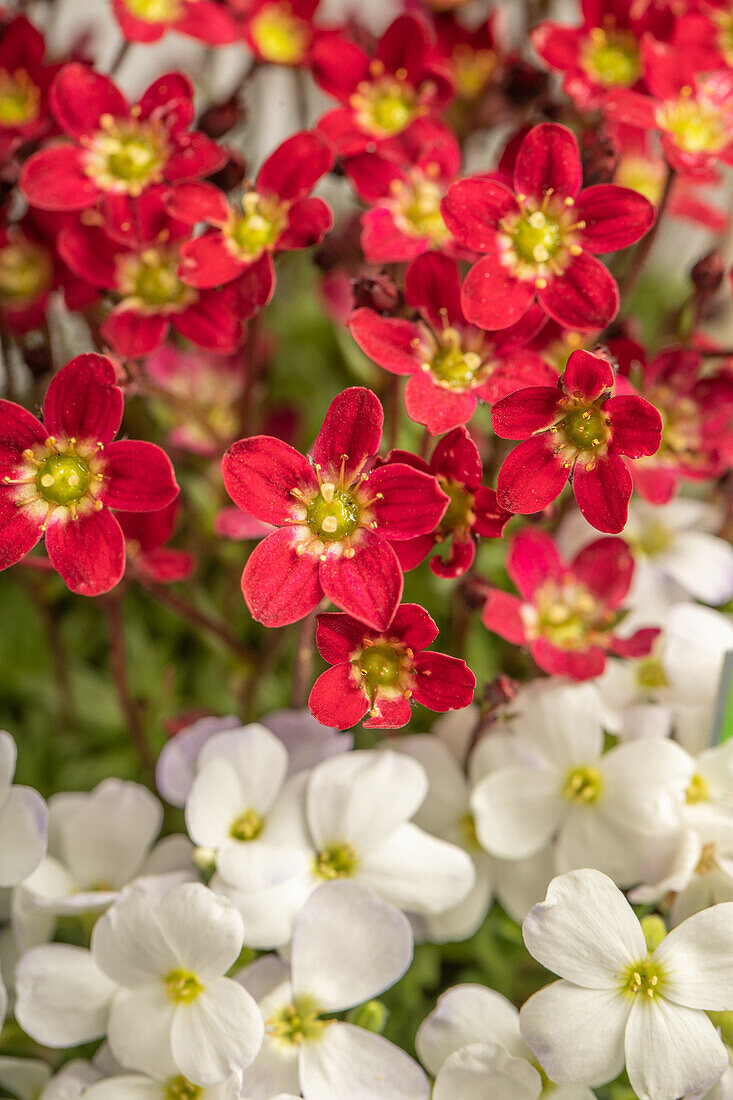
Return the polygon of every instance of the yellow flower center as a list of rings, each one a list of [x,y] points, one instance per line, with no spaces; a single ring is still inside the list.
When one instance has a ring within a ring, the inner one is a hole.
[[[307,997],[295,998],[293,1003],[278,1010],[266,1022],[266,1032],[274,1039],[287,1046],[299,1046],[307,1042],[313,1042],[319,1038],[328,1022],[319,1019],[320,1010],[315,1001]]]
[[[600,771],[594,766],[585,766],[571,769],[567,774],[562,789],[562,797],[568,801],[580,805],[591,805],[597,801],[602,791],[602,779]]]
[[[148,314],[180,312],[197,299],[197,292],[183,283],[177,276],[178,252],[171,248],[150,248],[139,254],[124,254],[117,259],[117,275],[118,291],[128,307]]]
[[[594,408],[576,409],[568,414],[561,423],[560,427],[566,439],[573,447],[582,452],[593,452],[607,442],[610,434],[607,419],[598,408]]]
[[[703,844],[699,861],[695,868],[695,873],[702,875],[710,874],[718,868],[717,851],[717,845],[715,841],[711,841]]]
[[[24,303],[31,302],[50,287],[53,273],[52,262],[46,250],[22,238],[16,240],[0,249],[0,301],[3,305],[18,306]]]
[[[640,996],[651,1001],[662,992],[664,984],[664,970],[649,957],[631,966],[625,973],[622,986],[623,991],[630,997]]]
[[[249,260],[254,260],[275,243],[285,227],[286,211],[283,206],[260,195],[254,190],[245,194],[242,200],[242,215],[233,219],[227,231],[229,242],[234,252]]]
[[[164,980],[166,992],[170,1000],[178,1004],[184,1004],[194,1002],[203,991],[204,987],[193,973],[182,969],[171,970]]]
[[[635,670],[635,678],[639,688],[653,689],[662,688],[668,686],[668,681],[661,661],[658,657],[650,656],[637,662]]]
[[[388,137],[404,131],[414,120],[420,112],[415,92],[404,80],[396,76],[384,75],[372,82],[364,80],[351,97],[350,102],[356,113],[359,124],[366,131],[379,137]]]
[[[476,850],[480,849],[477,833],[475,819],[471,813],[466,813],[462,818],[459,824],[462,838],[464,846],[469,850]]]
[[[310,40],[310,30],[307,23],[293,14],[290,4],[285,2],[266,5],[250,23],[249,30],[257,49],[264,60],[276,64],[298,64],[304,60],[307,53]]]
[[[704,777],[697,773],[691,779],[686,794],[686,800],[688,804],[695,804],[709,800],[710,796],[709,787]]]
[[[260,814],[256,811],[252,809],[248,809],[235,820],[230,829],[230,835],[233,839],[244,842],[256,839],[260,834],[264,826],[264,822]]]
[[[466,43],[461,43],[453,50],[450,60],[450,65],[458,98],[465,101],[471,101],[477,98],[489,83],[498,66],[498,60],[495,53],[489,49],[481,49],[475,50]]]
[[[617,31],[608,33],[597,26],[590,31],[590,39],[581,62],[586,73],[599,83],[607,87],[629,87],[636,82],[640,74],[640,57],[638,41],[631,32]]]
[[[556,646],[562,649],[582,649],[600,643],[606,631],[610,629],[615,620],[615,613],[601,605],[585,586],[571,581],[561,584],[548,580],[536,591],[533,605],[526,604],[522,605],[522,617],[530,637],[544,636]]]
[[[557,221],[539,209],[518,220],[512,231],[512,235],[515,249],[520,259],[530,264],[535,263],[540,264],[546,262],[558,252],[562,243],[561,227]]]
[[[201,1087],[195,1085],[182,1076],[178,1076],[168,1081],[166,1087],[165,1100],[196,1100],[202,1095],[202,1091]]]
[[[448,507],[440,523],[440,533],[445,536],[456,530],[461,530],[471,527],[475,518],[473,510],[474,498],[473,494],[467,491],[464,485],[441,476],[437,477],[441,488],[448,496],[449,500]]]
[[[39,115],[41,98],[40,91],[24,69],[18,69],[11,73],[6,70],[0,70],[0,126],[11,128],[28,124],[35,121]]]
[[[714,153],[722,149],[731,139],[730,118],[716,105],[702,98],[693,98],[691,92],[683,93],[677,101],[665,103],[657,110],[657,122],[661,129],[670,134],[674,142],[681,150],[691,153]]]
[[[82,498],[89,488],[90,474],[88,465],[76,454],[55,454],[48,457],[40,467],[36,476],[36,482],[39,493],[43,499],[53,504],[65,506]]]
[[[84,168],[87,175],[94,180],[101,189],[138,196],[148,186],[161,180],[164,166],[168,157],[167,133],[156,121],[119,120],[110,115],[103,115],[100,120],[101,129],[90,139],[84,139],[82,143],[87,149]]]
[[[313,869],[316,877],[325,881],[350,877],[354,875],[358,866],[358,861],[356,853],[350,844],[344,842],[333,844],[325,847],[316,855]]]
[[[184,11],[183,5],[177,0],[123,0],[132,15],[144,22],[172,24],[180,20]]]
[[[401,229],[412,236],[427,237],[436,244],[444,243],[451,235],[441,214],[440,206],[445,190],[432,179],[422,177],[415,179],[411,185],[406,185],[401,181],[396,181],[393,189],[398,197],[397,220]]]
[[[358,525],[360,510],[355,498],[347,489],[335,487],[333,483],[323,482],[320,491],[309,506],[306,520],[312,532],[319,538],[325,541],[340,541],[353,533]]]

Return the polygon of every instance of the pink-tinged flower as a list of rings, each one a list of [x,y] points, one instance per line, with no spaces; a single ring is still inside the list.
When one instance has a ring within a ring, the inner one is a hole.
[[[685,53],[693,62],[698,71],[704,72],[733,66],[733,11],[728,0],[705,0],[698,11],[687,11],[676,19],[671,41],[673,47]]]
[[[390,624],[383,630],[367,630],[362,623],[344,614],[327,613],[317,616],[316,642],[319,653],[332,666],[315,681],[309,700],[310,711],[322,725],[344,729],[351,727],[368,715],[364,728],[401,728],[410,721],[412,700],[438,713],[463,708],[471,704],[476,684],[475,677],[464,661],[441,653],[425,651],[438,635],[438,628],[425,609],[415,604],[404,604],[398,607]]]
[[[373,392],[356,386],[343,392],[332,402],[312,450],[312,462],[281,440],[263,435],[240,440],[226,452],[222,465],[225,487],[237,506],[257,519],[280,528],[260,542],[246,563],[241,581],[244,598],[253,617],[271,628],[303,619],[326,595],[335,605],[377,630],[387,628],[402,596],[403,576],[391,540],[404,540],[434,530],[450,502],[433,477],[402,463],[373,466],[382,436],[383,409]]]
[[[196,569],[196,557],[192,553],[165,546],[171,537],[180,511],[178,499],[162,509],[146,513],[120,511],[115,514],[125,538],[128,571],[140,579],[161,584],[167,584],[188,579]]]
[[[427,27],[421,18],[411,15],[401,15],[391,23],[379,40],[373,57],[344,36],[336,33],[323,34],[313,46],[311,61],[314,79],[324,91],[341,101],[342,107],[327,113],[319,121],[317,129],[340,156],[349,156],[369,150],[399,149],[399,141],[417,121],[431,118],[436,135],[446,130],[434,120],[452,98],[453,90],[447,69],[431,59],[432,44]]]
[[[548,673],[582,681],[599,676],[603,671],[608,653],[623,657],[639,657],[648,655],[659,632],[657,628],[644,628],[623,639],[614,632],[622,617],[619,609],[630,587],[634,568],[633,557],[626,543],[618,537],[605,537],[588,544],[567,565],[563,562],[551,537],[542,531],[526,529],[513,539],[506,565],[509,576],[520,593],[518,597],[497,589],[490,589],[482,614],[482,622],[488,629],[516,645],[526,645],[539,666]]]
[[[186,243],[181,250],[181,277],[190,287],[209,288],[227,283],[248,271],[250,278],[260,286],[258,298],[268,302],[274,288],[273,253],[306,248],[321,241],[332,225],[332,212],[323,200],[309,194],[318,181],[332,166],[333,154],[315,133],[302,131],[290,137],[271,154],[261,168],[253,185],[235,206],[230,205],[222,191],[208,183],[183,184],[173,190],[168,200],[168,208],[172,215],[192,225],[203,221],[214,228]]]
[[[224,5],[214,0],[112,0],[112,8],[123,35],[130,42],[150,43],[158,41],[169,31],[174,31],[212,46],[218,46],[234,42],[239,36],[239,29],[233,16]]]
[[[465,423],[473,416],[479,399],[492,403],[512,391],[530,384],[552,382],[557,376],[536,352],[520,349],[541,326],[543,315],[539,309],[529,310],[515,325],[501,333],[488,334],[467,321],[462,306],[459,272],[456,262],[438,253],[430,252],[419,257],[407,267],[405,292],[408,305],[418,312],[417,321],[384,317],[371,309],[356,309],[349,322],[350,333],[365,353],[391,373],[410,376],[405,389],[405,405],[409,416],[436,436]]]
[[[463,287],[463,307],[468,320],[486,329],[502,329],[514,324],[537,298],[544,312],[566,327],[583,331],[605,327],[616,315],[619,304],[618,288],[610,272],[593,254],[614,252],[639,240],[654,222],[654,208],[641,194],[612,184],[601,184],[581,190],[582,173],[578,142],[570,130],[557,124],[544,123],[534,127],[521,142],[514,165],[514,190],[496,179],[473,177],[454,183],[442,203],[443,217],[456,238],[467,247],[488,254],[471,268]]]
[[[642,42],[646,84],[651,95],[645,95],[629,90],[610,93],[603,108],[609,118],[643,129],[659,131],[665,156],[672,167],[685,174],[707,170],[717,159],[733,164],[733,71],[727,67],[700,74],[696,69],[694,57],[646,36]]]
[[[467,27],[450,11],[434,19],[435,41],[433,56],[447,68],[453,82],[458,108],[473,104],[481,98],[500,71],[503,52],[497,44],[496,31],[496,12],[492,12],[474,28]]]
[[[0,156],[4,162],[20,147],[31,141],[36,140],[49,130],[51,123],[48,112],[48,89],[59,67],[43,65],[45,46],[43,37],[25,16],[19,15],[3,25],[0,31]]]
[[[161,188],[154,186],[136,200],[134,214],[130,211],[128,199],[107,204],[108,219],[105,227],[79,224],[63,230],[59,237],[59,252],[72,271],[96,287],[109,293],[114,305],[101,326],[101,335],[119,355],[129,358],[145,356],[159,348],[172,328],[199,347],[220,352],[233,352],[242,342],[242,322],[265,303],[259,297],[259,283],[253,296],[239,282],[217,289],[199,290],[184,283],[179,276],[181,245],[190,235],[189,226],[169,216],[161,197]]]
[[[82,210],[94,205],[105,195],[139,196],[153,184],[202,177],[220,169],[226,161],[226,153],[202,133],[188,131],[194,116],[192,83],[179,71],[162,75],[148,88],[137,105],[131,107],[110,78],[75,62],[64,66],[51,86],[49,98],[52,114],[61,130],[72,141],[51,145],[33,155],[24,165],[20,177],[20,188],[30,205],[49,210]]]
[[[319,33],[312,23],[320,0],[246,0],[244,5],[246,18],[243,28],[243,36],[256,58],[265,63],[301,67],[308,66],[313,44]],[[241,6],[241,1],[233,6]]]
[[[703,361],[695,350],[672,346],[641,365],[642,391],[661,413],[663,427],[660,447],[654,456],[635,462],[632,467],[635,489],[654,505],[669,502],[682,479],[700,480],[720,476],[728,468],[733,450],[733,430],[730,423],[733,410],[733,371],[729,362],[713,370],[703,367]]]
[[[448,496],[450,503],[438,526],[433,532],[395,544],[395,549],[404,572],[418,565],[436,545],[450,540],[450,550],[447,557],[434,556],[429,564],[432,572],[439,576],[451,578],[464,574],[474,562],[477,538],[500,538],[513,514],[498,506],[495,490],[482,485],[483,469],[478,449],[465,428],[459,427],[450,432],[436,445],[429,463],[407,452],[391,451],[386,461],[404,462],[436,477],[439,485]]]
[[[492,427],[500,438],[525,440],[509,454],[498,473],[497,498],[501,506],[523,514],[539,512],[558,496],[570,478],[578,507],[587,521],[598,530],[617,534],[625,526],[633,481],[624,457],[634,459],[654,454],[661,444],[662,420],[657,409],[641,397],[626,392],[615,396],[615,377],[609,362],[580,348],[571,355],[564,373],[556,387],[534,387],[517,391],[496,403],[492,411]]]
[[[124,402],[112,362],[101,355],[87,354],[74,358],[54,376],[46,393],[43,424],[24,408],[9,401],[0,401],[0,570],[22,560],[45,534],[45,547],[52,564],[72,591],[94,597],[111,589],[120,581],[125,569],[125,543],[122,528],[110,509],[141,512],[160,510],[174,500],[179,490],[169,458],[153,443],[127,440],[113,441],[121,422]]]

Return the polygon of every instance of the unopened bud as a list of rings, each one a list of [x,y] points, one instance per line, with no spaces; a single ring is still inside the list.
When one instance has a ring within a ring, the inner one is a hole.
[[[376,1000],[372,1000],[351,1010],[347,1015],[347,1021],[354,1025],[379,1034],[383,1032],[387,1022],[389,1014],[388,1010],[382,1002]]]
[[[661,917],[655,914],[651,914],[644,917],[641,921],[641,925],[647,947],[650,953],[654,952],[665,937],[667,933],[665,922]]]
[[[725,267],[722,257],[717,251],[712,251],[695,263],[690,272],[690,278],[698,294],[710,294],[716,291],[720,286],[724,277]]]
[[[203,111],[198,121],[198,128],[213,139],[219,139],[231,130],[244,119],[244,111],[242,103],[236,95],[221,103],[213,105]]]
[[[208,177],[209,181],[225,192],[231,191],[240,185],[246,174],[247,166],[243,157],[229,146],[224,148],[228,155],[229,159],[223,167]]]
[[[373,309],[380,313],[390,313],[400,306],[401,300],[401,293],[390,276],[386,274],[380,274],[374,277],[362,276],[353,281],[354,306],[358,308],[363,307]]]

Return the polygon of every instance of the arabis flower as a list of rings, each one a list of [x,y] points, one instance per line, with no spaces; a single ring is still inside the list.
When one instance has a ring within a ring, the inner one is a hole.
[[[242,1100],[240,1077],[237,1072],[223,1083],[204,1087],[196,1085],[180,1074],[165,1078],[135,1074],[121,1073],[97,1082],[84,1090],[84,1100],[130,1100],[131,1096],[138,1100]]]
[[[38,792],[28,786],[12,785],[17,756],[16,744],[8,732],[0,730],[0,887],[15,886],[27,878],[39,864],[46,850],[48,813],[46,804]]]
[[[114,587],[124,574],[125,544],[122,529],[110,509],[146,512],[162,508],[175,498],[179,490],[169,458],[153,443],[125,440],[113,442],[121,423],[124,403],[113,362],[101,355],[87,354],[75,357],[53,377],[46,393],[43,425],[25,409],[9,401],[0,402],[0,568],[6,568],[24,558],[43,536],[50,561],[73,592],[96,597]]]
[[[505,460],[498,474],[497,498],[502,507],[525,514],[539,512],[555,499],[570,479],[580,511],[595,529],[614,534],[624,529],[633,485],[625,459],[653,455],[660,447],[663,422],[657,410],[640,396],[615,393],[615,377],[609,361],[581,349],[572,353],[557,387],[541,386],[517,390],[493,405],[491,426],[499,437],[524,440]]]
[[[318,678],[310,694],[309,706],[316,719],[325,725],[348,728],[368,715],[364,728],[398,728],[407,724],[411,715],[411,700],[437,712],[459,709],[470,704],[476,684],[474,675],[462,660],[441,653],[423,652],[438,636],[438,627],[425,610],[417,604],[402,604],[385,631],[376,631],[344,614],[322,614],[317,617],[316,642],[320,654],[332,667]]]
[[[443,218],[456,239],[468,248],[486,254],[470,271],[462,290],[463,309],[469,321],[485,329],[507,328],[521,318],[536,298],[545,313],[567,328],[583,331],[603,328],[616,316],[619,303],[617,284],[606,268],[593,254],[614,252],[639,240],[654,222],[654,210],[649,201],[635,191],[604,183],[581,191],[582,175],[578,141],[566,127],[549,122],[535,126],[524,139],[516,157],[512,188],[493,178],[478,176],[459,181],[451,187],[442,203]]]
[[[356,387],[345,390],[332,403],[313,447],[312,462],[276,437],[258,436],[238,441],[226,452],[222,465],[225,487],[237,505],[257,519],[280,527],[260,542],[249,557],[242,576],[243,595],[253,617],[271,628],[296,621],[308,614],[326,595],[339,608],[375,629],[387,629],[402,596],[402,571],[389,539],[402,540],[433,530],[450,502],[433,477],[401,463],[372,467],[382,436],[383,412],[377,397],[367,389]]]
[[[607,877],[596,870],[584,869],[562,875],[550,884],[546,900],[533,908],[523,924],[524,940],[532,956],[563,979],[537,992],[521,1009],[520,1030],[550,1076],[561,1083],[598,1085],[614,1079],[626,1065],[631,1085],[640,1100],[664,1100],[711,1087],[729,1066],[726,1050],[705,1010],[726,1011],[733,1007],[733,904],[717,905],[688,919],[667,935],[652,952],[648,949],[643,929],[625,898]]]
[[[302,910],[294,929],[289,968],[274,956],[265,956],[242,973],[240,981],[256,995],[265,1021],[265,1041],[259,1057],[243,1075],[243,1093],[254,1100],[267,1100],[275,1092],[298,1092],[307,1100],[342,1100],[347,1096],[357,1096],[362,1100],[427,1100],[431,1088],[421,1069],[405,1053],[377,1034],[323,1015],[339,1012],[375,997],[395,983],[407,969],[412,957],[412,937],[407,918],[357,883],[327,883],[315,892]]]

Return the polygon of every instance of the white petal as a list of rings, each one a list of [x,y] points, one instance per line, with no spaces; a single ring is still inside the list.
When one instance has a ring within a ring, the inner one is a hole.
[[[512,1057],[497,1044],[475,1043],[459,1050],[450,1056],[439,1072],[434,1085],[433,1100],[485,1100],[490,1096],[492,1100],[536,1100],[542,1089],[542,1081],[537,1071],[524,1059]]]
[[[199,771],[203,770],[215,759],[224,761],[232,768],[238,779],[244,808],[253,808],[263,815],[267,813],[283,784],[288,768],[288,753],[281,740],[263,725],[257,723],[223,732],[210,739],[202,750],[198,762]]]
[[[117,902],[96,924],[92,934],[91,949],[96,961],[102,970],[121,985],[129,988],[142,987],[162,978],[172,970],[179,968],[179,962],[148,899],[139,892],[131,891],[120,897]]]
[[[232,904],[200,883],[187,883],[176,887],[166,894],[157,909],[157,916],[164,935],[174,952],[180,966],[196,975],[203,984],[218,978],[234,964],[240,954],[244,939],[244,927],[242,917]]]
[[[236,974],[235,978],[251,995],[258,1002],[288,979],[290,974],[290,969],[275,953],[262,956]]]
[[[216,733],[240,726],[239,720],[232,715],[219,718],[203,718],[179,732],[165,744],[158,758],[156,769],[156,785],[162,797],[170,804],[179,807],[183,807],[196,774],[197,759],[203,747]]]
[[[316,767],[311,774],[307,794],[307,816],[314,842],[318,850],[334,843],[346,842],[352,844],[360,854],[382,842],[392,831],[412,817],[426,796],[428,785],[426,773],[420,764],[402,754],[385,751],[361,750],[331,758]]]
[[[733,647],[733,624],[728,617],[710,609],[690,604],[682,604],[673,608],[669,614],[665,632],[662,659],[668,679],[674,686],[675,694],[691,702],[716,693],[724,654]]]
[[[180,834],[175,834],[165,837],[155,844],[140,870],[140,875],[160,875],[178,871],[194,871],[194,866],[192,860],[193,846],[188,838]]]
[[[446,745],[435,735],[413,735],[397,738],[390,738],[387,743],[392,750],[404,753],[419,761],[425,770],[429,781],[428,793],[425,800],[414,816],[415,824],[433,834],[445,837],[468,808],[468,787],[466,779],[457,761]]]
[[[101,972],[88,950],[67,945],[50,944],[32,948],[23,955],[16,968],[16,1017],[24,1031],[43,1045],[55,1048],[73,1046],[101,1037],[106,1032],[110,1003],[118,987]]]
[[[39,1100],[80,1100],[86,1088],[98,1080],[100,1074],[94,1065],[80,1059],[74,1059],[63,1066],[47,1084]]]
[[[441,913],[466,897],[475,883],[475,868],[470,856],[458,846],[436,838],[411,824],[400,825],[383,843],[360,856],[357,873],[360,881],[397,907],[418,913]]]
[[[247,946],[265,950],[285,946],[292,938],[294,923],[306,900],[316,885],[309,870],[305,873],[293,876],[270,887],[252,890],[233,887],[220,876],[215,875],[210,884],[212,889],[228,898],[240,912],[244,920]]]
[[[545,896],[548,885],[555,874],[555,869],[552,844],[532,856],[522,860],[511,861],[492,859],[492,873],[494,878],[496,894],[504,910],[520,925],[531,908]]]
[[[493,886],[492,872],[493,860],[482,852],[472,853],[476,876],[476,880],[473,888],[461,903],[439,914],[428,915],[424,917],[428,934],[428,938],[431,943],[448,943],[464,941],[474,935],[482,924],[491,906]]]
[[[238,982],[222,977],[191,1003],[177,1008],[173,1021],[171,1036],[173,1057],[181,1072],[196,1085],[212,1085],[222,1082],[237,1070],[244,1070],[254,1061],[261,1047],[264,1035],[264,1023],[256,1002]]]
[[[696,531],[689,531],[679,535],[672,545],[656,558],[656,564],[696,599],[716,606],[727,602],[733,594],[733,549],[724,539]]]
[[[512,708],[518,714],[511,721],[511,726],[527,746],[541,758],[562,769],[575,765],[595,763],[603,749],[603,733],[600,721],[602,706],[598,692],[594,685],[572,683],[554,678],[550,680],[536,680],[519,691]]]
[[[291,964],[294,996],[311,995],[324,1011],[337,1011],[363,1002],[377,996],[396,982],[409,967],[413,949],[412,934],[409,923],[402,913],[382,901],[367,889],[353,882],[342,881],[323,884],[310,897],[297,920],[293,937]]]
[[[485,850],[501,858],[519,859],[532,855],[548,843],[556,831],[565,810],[565,804],[560,796],[561,776],[557,771],[521,766],[512,766],[493,772],[479,782],[472,793],[470,801],[475,820],[478,839]]]
[[[520,1011],[520,1026],[522,1034],[551,1080],[563,1084],[601,1085],[617,1077],[624,1065],[624,1031],[630,1007],[618,990],[590,990],[562,980],[541,989],[528,1000]]]
[[[441,994],[435,1008],[418,1029],[415,1043],[419,1058],[430,1074],[435,1076],[447,1058],[456,1051],[469,1044],[482,1042],[498,1044],[515,1057],[529,1057],[531,1054],[519,1031],[519,1014],[516,1008],[498,992],[477,984],[462,984],[454,987]]]
[[[353,746],[353,735],[324,726],[313,718],[308,708],[293,710],[287,709],[269,713],[263,720],[263,724],[281,740],[289,754],[289,770],[291,774],[300,771],[312,768],[326,758],[339,753],[351,750]]]
[[[326,1029],[319,1041],[305,1045],[301,1055],[301,1082],[303,1095],[309,1100],[386,1100],[427,1100],[430,1094],[430,1085],[423,1071],[406,1053],[377,1034],[344,1023],[334,1023]]]
[[[0,886],[11,886],[19,884],[31,874],[39,864],[46,850],[47,825],[48,813],[46,803],[37,791],[25,786],[13,786],[0,806]]]
[[[12,782],[15,772],[17,757],[17,748],[13,737],[6,730],[0,730],[0,804],[4,798]]]
[[[51,1068],[47,1063],[36,1059],[0,1056],[0,1086],[22,1100],[36,1100],[51,1075]]]
[[[624,896],[607,876],[593,869],[582,869],[560,875],[550,883],[545,901],[533,907],[523,924],[524,939],[530,953],[548,969],[577,984],[593,989],[618,989],[619,974],[647,953],[644,937],[638,920]]]
[[[600,870],[621,886],[628,886],[639,881],[642,876],[641,870],[646,853],[644,849],[649,842],[636,831],[625,829],[601,812],[600,806],[587,805],[583,806],[571,806],[559,832],[555,849],[555,868],[558,873],[590,867]]]
[[[186,827],[193,841],[198,845],[218,849],[231,838],[232,826],[243,813],[254,808],[247,800],[242,788],[239,775],[227,759],[216,757],[203,766],[196,776],[187,799],[185,813]]]
[[[733,902],[714,906],[690,917],[666,936],[654,953],[654,959],[664,968],[664,996],[689,1008],[723,1011],[733,1009]]]
[[[266,1036],[260,1052],[254,1062],[242,1073],[243,1093],[249,1100],[270,1100],[274,1093],[300,1093],[299,1048],[293,1044],[282,1044],[273,1040]]]
[[[728,1066],[727,1054],[714,1026],[705,1014],[673,1004],[658,996],[651,1004],[635,997],[627,1028],[625,1044],[627,1070],[632,1087],[640,1100],[667,1100],[711,1087]]]
[[[160,1082],[144,1076],[133,1076],[125,1074],[100,1081],[84,1091],[84,1100],[164,1100],[166,1094],[165,1087]]]
[[[119,992],[113,1000],[107,1033],[112,1052],[119,1063],[126,1068],[142,1071],[161,1080],[175,1075],[180,1072],[173,1058],[171,1046],[171,1032],[176,1006],[167,995],[164,987],[161,983],[146,988]]]
[[[432,728],[433,733],[441,739],[461,766],[465,766],[472,741],[480,719],[480,711],[476,705],[472,704],[458,711],[448,712],[439,716]]]
[[[646,739],[623,743],[603,756],[601,767],[603,785],[599,802],[605,815],[630,830],[638,830],[648,836],[656,836],[679,829],[681,810],[685,803],[686,792],[695,770],[694,760],[688,753],[673,741],[666,739]]]

